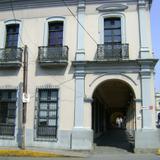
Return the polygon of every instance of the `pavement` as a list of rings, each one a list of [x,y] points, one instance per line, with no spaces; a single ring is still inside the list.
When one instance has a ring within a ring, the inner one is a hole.
[[[157,156],[153,154],[113,154],[115,155],[111,154],[107,154],[109,155],[90,155],[89,157],[83,158],[73,158],[69,157],[61,158],[34,158],[18,157],[0,157],[0,160],[160,160],[160,156]]]
[[[47,150],[47,152],[53,152],[57,154],[65,155],[67,157],[61,157],[43,158],[39,158],[17,157],[0,157],[0,160],[160,160],[160,154],[159,156],[154,153],[150,154],[152,153],[139,154],[133,153],[133,149],[134,145],[132,137],[128,136],[128,134],[124,131],[126,130],[109,130],[111,131],[105,133],[99,138],[95,140],[95,143],[94,150],[89,152],[90,151],[81,151],[61,150],[57,150],[51,151]],[[32,150],[33,150],[33,148],[29,148]],[[37,150],[41,151],[40,149]]]

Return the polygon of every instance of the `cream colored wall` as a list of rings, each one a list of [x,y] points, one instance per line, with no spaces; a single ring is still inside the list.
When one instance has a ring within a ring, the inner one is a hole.
[[[126,24],[125,25],[126,43],[130,44],[129,45],[129,58],[131,59],[135,59],[139,58],[139,47],[140,49],[139,42],[139,32],[138,17],[137,6],[135,5],[130,5],[128,9],[123,12],[113,12],[113,14],[116,13],[120,14],[124,14]],[[101,25],[99,24],[100,20],[100,17],[103,15],[107,15],[107,13],[100,13],[95,9],[101,5],[87,5],[86,8],[86,13],[85,24],[86,28],[89,33],[97,43],[98,44],[100,44],[100,33]],[[85,46],[86,56],[85,54],[86,60],[93,60],[96,52],[97,46],[95,42],[85,33]],[[150,33],[149,27],[148,29],[149,33]]]
[[[60,86],[59,122],[59,129],[70,130],[72,129],[74,120],[74,86],[73,71],[71,68],[71,61],[75,59],[76,48],[77,42],[76,38],[77,34],[77,23],[74,17],[69,12],[66,7],[55,7],[53,8],[47,8],[20,10],[15,11],[16,18],[22,20],[22,39],[24,43],[28,46],[29,58],[29,62],[28,91],[31,96],[31,100],[27,106],[27,128],[33,128],[34,115],[35,99],[35,91],[36,87],[49,84],[55,86]],[[38,46],[43,45],[44,33],[44,29],[45,19],[53,16],[62,16],[66,18],[66,24],[65,28],[66,30],[65,41],[65,45],[69,45],[69,64],[66,69],[44,69],[40,68],[37,62],[38,50]],[[138,18],[138,14],[136,8],[136,6],[132,5],[126,10],[124,14],[126,19],[126,43],[129,43],[129,51],[130,59],[137,59],[139,55],[139,39]],[[86,30],[90,33],[97,43],[100,43],[99,26],[99,18],[101,14],[96,11],[97,5],[87,5],[86,7],[85,26]],[[9,85],[18,86],[19,82],[22,81],[22,66],[20,71],[8,71],[0,70],[0,86]],[[95,55],[97,46],[95,42],[85,33],[85,53],[86,51],[85,60],[93,60]],[[84,124],[87,128],[91,126],[91,117],[87,116],[91,114],[91,107],[90,103],[85,102],[84,113]],[[91,74],[86,75],[85,85],[86,96],[92,97],[90,86],[89,86],[93,80],[97,78],[97,75]],[[137,85],[133,87],[136,95],[136,99],[140,99],[140,82],[137,74],[128,74],[136,83]],[[0,32],[1,32],[3,21],[13,19],[13,15],[11,11],[1,12],[0,23]],[[76,14],[77,7],[71,5],[70,9]],[[141,120],[137,120],[137,127],[140,128],[141,126]],[[148,26],[148,36],[150,41],[150,29]],[[137,104],[137,108],[138,115],[140,106],[141,105]],[[105,80],[109,78],[111,76],[106,76]],[[1,38],[0,41],[4,41]],[[121,78],[125,80],[125,77]],[[118,78],[117,74],[115,77]]]
[[[35,99],[35,94],[36,88],[47,85],[56,86],[54,87],[59,88],[59,107],[58,111],[59,116],[58,121],[58,129],[63,130],[71,130],[73,126],[74,118],[74,93],[75,91],[73,75],[73,69],[71,69],[71,61],[75,59],[76,45],[76,35],[77,25],[76,21],[66,8],[62,7],[57,7],[55,8],[46,8],[25,10],[21,10],[15,11],[16,19],[22,20],[22,31],[21,38],[24,44],[26,44],[28,48],[29,61],[28,76],[28,92],[31,97],[30,101],[27,105],[27,118],[26,129],[33,129],[34,121]],[[54,16],[61,16],[65,17],[65,45],[69,45],[69,59],[67,68],[41,68],[37,62],[38,52],[38,46],[44,46],[44,34],[46,18],[52,17]],[[22,79],[23,71],[21,66],[20,71],[16,70],[0,70],[0,86],[11,85],[17,87]],[[1,32],[4,32],[2,28],[4,27],[4,21],[9,20],[14,18],[10,10],[9,12],[2,12],[0,19],[0,28]],[[70,7],[75,13],[76,7]],[[0,41],[4,41],[1,38]]]

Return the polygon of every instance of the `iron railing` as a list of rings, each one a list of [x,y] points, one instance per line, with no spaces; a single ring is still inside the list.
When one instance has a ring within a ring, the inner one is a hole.
[[[42,138],[56,138],[57,134],[57,127],[55,126],[48,126],[46,127],[38,126],[37,131],[37,137]]]
[[[97,47],[96,60],[100,60],[101,62],[101,60],[116,59],[125,59],[129,58],[129,45],[127,44],[111,43],[106,43],[104,44],[98,44]]]
[[[60,62],[58,63],[63,62],[68,62],[68,47],[66,46],[56,46],[58,47],[50,46],[40,46],[39,49],[39,57],[38,55],[39,62]]]
[[[0,124],[0,136],[14,136],[15,126],[14,124]]]
[[[22,48],[18,48],[14,47],[16,48],[1,48],[0,51],[0,63],[4,63],[7,62],[5,63],[10,62],[22,62],[22,52],[23,52]]]

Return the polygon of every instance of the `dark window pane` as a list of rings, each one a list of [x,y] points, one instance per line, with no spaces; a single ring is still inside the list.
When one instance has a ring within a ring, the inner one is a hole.
[[[51,22],[53,23],[49,23],[49,33],[48,42],[48,46],[62,46],[63,42],[63,22]]]
[[[113,29],[113,34],[116,35],[121,35],[121,30],[119,29],[115,29],[114,31]]]
[[[113,38],[113,42],[121,42],[121,37],[119,36],[114,36]]]
[[[14,136],[15,121],[16,115],[16,91],[14,90],[0,90],[0,136]]]
[[[17,47],[18,42],[19,30],[19,24],[10,24],[12,25],[7,25],[6,28],[6,47]]]
[[[104,43],[110,43],[121,42],[121,22],[120,18],[107,18],[105,19],[104,20]]]
[[[112,42],[113,41],[111,36],[105,36],[104,39],[104,43],[107,42]]]
[[[111,36],[112,35],[112,31],[110,30],[104,30],[104,35]]]

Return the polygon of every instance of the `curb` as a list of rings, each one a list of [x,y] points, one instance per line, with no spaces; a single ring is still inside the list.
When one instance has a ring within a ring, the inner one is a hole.
[[[157,148],[156,154],[160,156],[160,147],[158,150]]]
[[[17,157],[66,157],[65,155],[52,153],[48,152],[37,151],[31,150],[17,150],[19,149],[15,150],[13,150],[7,149],[9,150],[3,149],[5,150],[0,150],[0,156],[3,157],[10,157],[8,156]]]

